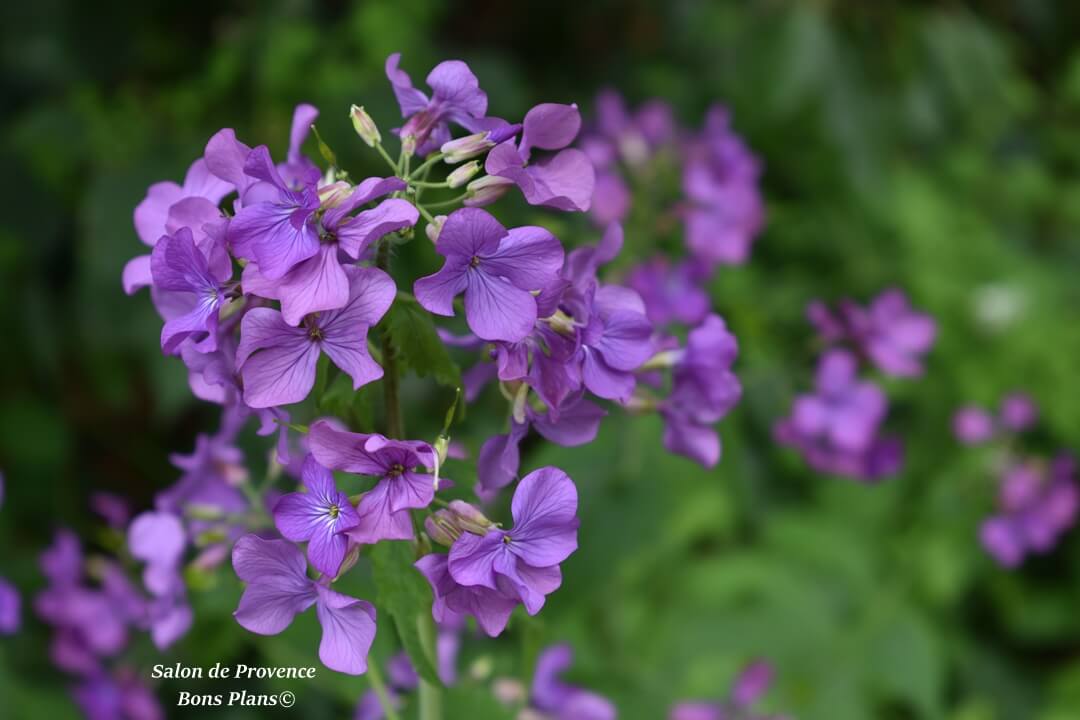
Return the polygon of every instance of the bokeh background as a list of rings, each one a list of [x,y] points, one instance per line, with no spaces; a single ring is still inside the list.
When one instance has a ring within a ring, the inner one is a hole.
[[[385,130],[399,119],[381,67],[387,54],[400,50],[415,80],[446,56],[467,59],[489,94],[492,114],[516,118],[538,101],[578,102],[588,115],[599,87],[618,87],[632,103],[656,96],[672,101],[683,124],[697,126],[710,103],[727,104],[738,130],[763,160],[768,222],[748,265],[719,271],[710,293],[740,340],[744,401],[721,426],[726,453],[711,472],[661,451],[659,421],[611,415],[596,442],[580,449],[530,445],[522,465],[558,464],[581,489],[581,549],[564,566],[565,584],[535,621],[520,616],[499,642],[468,642],[463,665],[490,657],[499,674],[521,673],[538,646],[568,640],[578,655],[571,678],[613,698],[627,720],[661,718],[676,698],[720,698],[741,664],[756,656],[774,661],[778,680],[765,705],[807,720],[1067,720],[1080,717],[1080,532],[1071,532],[1053,553],[1006,572],[980,550],[976,533],[997,492],[983,452],[958,448],[949,431],[951,413],[964,402],[995,403],[1008,389],[1027,389],[1042,407],[1039,449],[1080,448],[1080,9],[1074,2],[720,2],[617,0],[594,2],[207,2],[34,1],[0,8],[0,465],[8,480],[0,521],[0,570],[29,596],[43,584],[35,559],[58,526],[74,526],[92,547],[100,530],[86,503],[93,489],[123,493],[140,509],[177,476],[167,454],[192,449],[196,432],[214,429],[218,411],[191,398],[180,362],[160,355],[157,318],[147,296],[124,297],[119,280],[124,261],[142,250],[131,225],[131,211],[152,181],[178,178],[220,126],[283,152],[293,105],[308,100],[322,109],[319,128],[354,175],[382,170],[352,133],[346,114],[350,102],[364,103]],[[905,437],[908,458],[900,475],[874,486],[815,474],[771,441],[770,426],[810,381],[815,348],[802,311],[812,298],[865,300],[894,284],[940,322],[925,378],[887,383],[893,407],[888,426]],[[314,617],[276,638],[253,638],[230,619],[240,588],[226,568],[212,588],[193,593],[197,620],[190,634],[163,655],[143,640],[130,651],[134,662],[315,664]],[[0,640],[0,718],[76,718],[64,677],[47,663],[47,629],[27,612],[22,634]],[[322,670],[312,683],[283,683],[299,695],[295,718],[347,717],[367,682]],[[414,376],[405,383],[411,430],[431,432],[447,403],[445,392]],[[498,706],[474,683],[448,698],[449,718],[502,718]],[[471,410],[458,436],[474,451],[504,415],[493,398]],[[596,240],[588,222],[521,209],[520,218],[553,226],[568,245]],[[169,717],[190,716],[171,706],[177,689],[216,691],[222,686],[167,681],[160,688]],[[199,717],[257,718],[259,711],[222,708],[189,713]],[[390,653],[393,634],[381,631],[376,653]],[[471,465],[458,464],[454,477],[470,483]],[[266,447],[249,437],[254,457]]]

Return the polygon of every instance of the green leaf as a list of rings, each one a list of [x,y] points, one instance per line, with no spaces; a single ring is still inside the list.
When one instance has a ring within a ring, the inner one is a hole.
[[[343,373],[337,376],[319,398],[317,406],[320,413],[334,416],[343,420],[352,430],[369,431],[374,429],[374,418],[372,384],[366,385],[358,390],[353,390],[352,378]]]
[[[455,387],[461,384],[460,368],[453,362],[438,335],[432,317],[413,300],[399,297],[394,303],[383,322],[384,332],[388,332],[401,361],[421,377],[431,376],[435,381],[444,386]]]
[[[409,542],[404,541],[386,541],[376,544],[371,551],[373,573],[377,588],[377,603],[381,611],[390,612],[403,645],[417,673],[428,682],[441,687],[433,654],[434,642],[434,632],[431,610],[433,599],[429,585],[419,572],[413,567],[414,553]]]

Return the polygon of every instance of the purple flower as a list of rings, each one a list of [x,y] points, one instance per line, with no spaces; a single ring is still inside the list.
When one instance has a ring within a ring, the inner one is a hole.
[[[936,334],[936,324],[930,315],[913,311],[905,294],[896,288],[879,294],[866,309],[850,301],[843,301],[834,317],[822,303],[813,303],[808,309],[808,316],[827,342],[849,341],[884,373],[900,377],[920,376],[923,371],[922,357],[933,345]]]
[[[701,325],[689,332],[686,349],[675,352],[672,392],[658,407],[665,421],[664,445],[670,451],[687,457],[706,467],[714,467],[721,457],[720,437],[711,426],[725,416],[740,401],[742,392],[741,384],[731,369],[738,352],[737,340],[719,315],[709,314]]]
[[[281,300],[282,315],[289,325],[298,325],[304,316],[314,312],[339,309],[349,300],[349,278],[343,265],[343,258],[353,261],[361,259],[372,244],[382,236],[414,225],[419,215],[416,207],[404,199],[388,199],[373,208],[351,215],[356,208],[390,192],[404,189],[405,183],[397,178],[369,178],[353,189],[347,199],[325,211],[317,224],[319,247],[313,256],[298,263],[279,280],[272,280],[263,276],[257,263],[249,263],[244,269],[243,286],[245,291],[266,298]]]
[[[264,277],[274,280],[280,279],[299,263],[315,255],[319,250],[320,242],[315,220],[320,201],[316,186],[319,180],[318,170],[313,168],[302,178],[299,187],[295,188],[286,183],[274,166],[267,147],[261,146],[251,151],[245,159],[244,173],[260,182],[249,187],[244,196],[244,206],[228,224],[228,239],[235,254],[258,263],[259,270]]]
[[[433,553],[422,557],[415,564],[431,585],[435,598],[432,609],[434,619],[440,623],[451,622],[464,615],[473,615],[481,629],[489,636],[495,637],[503,631],[514,609],[519,603],[518,599],[500,591],[481,586],[464,586],[453,579],[448,567],[449,557],[445,554]]]
[[[1002,399],[999,413],[1001,424],[1006,428],[1015,432],[1022,432],[1033,426],[1038,418],[1038,408],[1030,396],[1021,392],[1013,392]]]
[[[310,454],[303,463],[302,479],[307,491],[286,494],[279,499],[273,509],[274,524],[285,538],[294,542],[308,542],[308,558],[312,566],[330,578],[336,577],[346,554],[347,540],[343,532],[358,524],[359,519],[347,496],[336,488],[332,473],[317,462]]]
[[[645,314],[645,305],[634,290],[609,284],[589,292],[586,302],[591,308],[581,330],[580,351],[583,383],[589,391],[601,398],[627,401],[633,392],[636,382],[633,372],[654,354],[654,345],[651,339],[653,328]]]
[[[761,165],[742,140],[731,130],[727,111],[715,106],[709,111],[703,132],[684,151],[683,189],[688,201],[684,214],[686,243],[693,256],[710,269],[717,264],[742,264],[747,260],[753,241],[764,224],[764,208],[758,185]]]
[[[1028,554],[1040,554],[1048,552],[1056,545],[1060,536],[1074,525],[1080,504],[1080,495],[1075,482],[1075,462],[1070,456],[1060,456],[1048,468],[1031,462],[1012,465],[1003,474],[999,496],[999,512],[983,522],[979,532],[982,545],[1003,567],[1011,568],[1019,566]]]
[[[196,343],[198,351],[211,352],[217,349],[219,313],[226,290],[225,283],[230,279],[232,272],[231,264],[218,262],[211,266],[206,255],[196,244],[190,229],[185,227],[176,231],[175,235],[164,235],[154,247],[151,257],[151,271],[155,290],[175,293],[173,302],[191,308],[185,313],[169,318],[162,329],[161,342],[162,351],[171,355],[183,341],[190,337],[205,336]]]
[[[975,445],[983,443],[992,438],[995,431],[995,425],[994,418],[982,408],[971,406],[960,408],[954,415],[952,423],[954,436],[961,442],[967,445]]]
[[[307,578],[303,554],[295,545],[284,540],[268,540],[249,534],[239,539],[233,549],[232,560],[237,576],[247,584],[234,615],[240,625],[251,632],[263,635],[276,635],[288,627],[296,615],[315,605],[322,632],[319,654],[321,662],[330,669],[352,675],[363,674],[367,668],[367,657],[376,631],[376,610],[370,603],[337,593],[325,585]]]
[[[537,301],[531,291],[540,290],[555,281],[564,258],[562,247],[554,236],[542,227],[528,226],[507,230],[485,211],[473,208],[464,208],[450,214],[438,238],[435,250],[447,259],[438,273],[417,280],[414,289],[417,300],[430,312],[445,316],[454,316],[453,299],[464,291],[466,321],[477,337],[487,340],[520,341],[532,330],[537,318]]]
[[[453,580],[460,585],[484,587],[520,599],[530,614],[536,614],[542,608],[546,595],[558,588],[561,583],[559,564],[577,548],[577,493],[571,478],[555,467],[544,467],[524,477],[516,488],[511,506],[514,525],[511,530],[491,529],[484,535],[463,534],[450,549],[448,569]]]
[[[702,702],[681,702],[674,706],[669,715],[669,720],[782,720],[781,716],[763,715],[752,711],[752,707],[769,689],[773,681],[774,671],[770,663],[759,660],[751,663],[740,672],[733,682],[729,697],[726,701],[718,703]]]
[[[0,577],[0,635],[10,635],[16,633],[21,626],[21,600],[17,590],[11,583]]]
[[[695,325],[701,323],[709,312],[710,304],[708,296],[701,286],[698,270],[692,262],[685,261],[672,265],[668,259],[662,256],[657,257],[632,269],[626,280],[626,285],[636,291],[644,301],[649,320],[656,326],[663,326],[672,323]]]
[[[811,467],[819,471],[873,480],[897,471],[902,459],[902,447],[897,439],[880,437],[878,431],[887,411],[887,400],[880,388],[872,383],[858,380],[856,376],[857,363],[853,355],[844,350],[831,350],[819,360],[815,393],[798,396],[793,405],[791,416],[777,424],[774,432],[778,442],[798,449]]]
[[[255,308],[244,316],[241,326],[241,339],[236,359],[244,381],[244,401],[251,407],[262,408],[299,402],[305,398],[314,385],[318,355],[324,351],[335,364],[352,378],[354,390],[382,376],[382,369],[371,357],[367,348],[367,330],[380,320],[392,303],[397,290],[389,276],[376,268],[346,268],[350,286],[348,303],[342,309],[306,317],[300,327],[289,326],[280,312],[267,308]]]
[[[137,673],[125,668],[114,674],[109,674],[104,671],[95,672],[72,689],[72,695],[76,703],[89,720],[163,720],[165,715],[154,693],[143,684]]]
[[[567,148],[580,131],[581,119],[576,105],[545,103],[534,107],[525,115],[520,143],[515,144],[513,139],[504,141],[490,151],[485,162],[485,169],[489,176],[503,177],[517,185],[529,204],[545,206],[566,211],[587,211],[591,205],[595,184],[595,170],[585,153],[575,148]],[[531,161],[532,149],[560,152],[538,161]],[[482,199],[473,204],[486,204]]]
[[[458,60],[443,61],[427,75],[426,82],[433,92],[430,98],[419,89],[414,88],[409,75],[398,67],[401,53],[393,53],[386,60],[385,69],[406,123],[398,132],[405,147],[415,149],[416,154],[424,156],[451,139],[448,122],[453,122],[473,132],[478,132],[489,129],[490,122],[485,123],[488,100],[486,94],[479,87],[479,82],[466,63]]]
[[[180,518],[175,515],[164,512],[145,512],[134,518],[128,530],[128,547],[133,557],[145,563],[143,580],[147,590],[156,595],[164,595],[177,584],[183,584],[180,575],[180,565],[187,543],[187,536]]]
[[[530,705],[548,716],[562,720],[614,720],[617,715],[614,705],[607,699],[593,692],[564,682],[559,676],[573,664],[573,652],[568,644],[560,644],[544,649],[537,658],[530,694]]]
[[[364,494],[356,510],[358,522],[346,531],[348,537],[357,543],[373,543],[385,539],[409,539],[414,536],[409,510],[427,507],[434,499],[435,485],[433,475],[416,471],[416,467],[435,468],[435,451],[425,442],[392,440],[377,434],[368,435],[337,430],[324,420],[312,424],[308,437],[312,454],[322,464],[333,469],[381,478],[373,489]]]

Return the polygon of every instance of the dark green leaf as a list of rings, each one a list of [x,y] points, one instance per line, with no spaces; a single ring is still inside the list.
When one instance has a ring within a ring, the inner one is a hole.
[[[394,303],[383,322],[383,331],[389,333],[401,361],[421,377],[431,376],[439,384],[452,387],[460,385],[460,370],[450,357],[438,335],[432,317],[413,300],[400,298]]]
[[[377,585],[377,603],[380,611],[389,613],[392,617],[403,645],[414,667],[422,678],[433,684],[441,686],[434,658],[430,652],[433,647],[434,632],[431,611],[433,599],[429,584],[413,566],[415,555],[409,543],[404,541],[383,541],[374,546],[371,551],[374,578]]]

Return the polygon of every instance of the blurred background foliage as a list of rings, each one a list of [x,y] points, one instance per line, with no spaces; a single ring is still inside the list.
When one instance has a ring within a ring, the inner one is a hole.
[[[976,528],[994,502],[986,452],[959,450],[948,431],[951,412],[963,402],[994,403],[1008,389],[1026,388],[1042,404],[1044,449],[1080,448],[1080,131],[1080,4],[1062,2],[719,2],[622,0],[499,3],[426,0],[88,3],[36,0],[0,8],[0,186],[0,370],[0,462],[9,482],[0,521],[0,569],[29,595],[42,585],[35,557],[61,524],[95,537],[86,497],[97,488],[127,494],[140,509],[177,476],[166,456],[192,448],[196,432],[216,427],[216,409],[191,399],[181,363],[159,354],[159,322],[146,296],[126,298],[119,287],[122,263],[142,250],[131,226],[131,211],[152,181],[179,177],[216,129],[231,125],[246,141],[284,150],[293,105],[304,100],[321,107],[320,129],[355,176],[383,170],[354,138],[346,114],[350,102],[364,103],[386,132],[399,118],[382,70],[386,54],[400,50],[414,79],[446,56],[467,59],[491,97],[491,113],[516,118],[538,101],[578,102],[588,114],[597,88],[615,86],[635,103],[656,95],[672,101],[683,124],[695,126],[714,101],[731,107],[736,128],[764,160],[768,223],[748,266],[721,270],[710,290],[740,340],[744,401],[721,426],[726,455],[710,472],[661,451],[658,420],[611,415],[593,446],[571,449],[531,444],[522,465],[558,464],[575,477],[581,492],[581,549],[564,565],[565,583],[538,619],[516,616],[505,639],[467,644],[465,666],[487,655],[503,674],[523,671],[538,646],[565,639],[577,650],[573,679],[613,698],[627,720],[661,718],[675,698],[720,698],[742,662],[759,655],[776,661],[779,681],[767,704],[806,720],[1080,718],[1080,537],[1073,531],[1056,551],[1013,572],[1000,571],[977,545]],[[867,299],[890,284],[902,287],[941,324],[924,379],[887,384],[894,403],[889,425],[906,438],[908,455],[902,474],[875,487],[815,475],[770,440],[770,426],[810,378],[814,347],[802,310],[812,297]],[[253,639],[229,617],[240,588],[226,569],[211,592],[194,592],[198,620],[191,634],[162,656],[145,643],[132,651],[139,662],[315,664],[312,616],[279,637]],[[21,636],[0,641],[0,717],[65,719],[75,712],[47,658],[47,631],[30,618]],[[296,717],[345,717],[367,682],[322,670],[314,683],[285,684],[299,695]],[[412,434],[434,429],[449,397],[415,376],[405,385]],[[474,453],[504,414],[491,396],[471,410],[460,436]],[[451,696],[448,717],[501,717],[499,707],[474,682]],[[540,215],[521,205],[518,219],[547,223],[571,246],[597,238],[585,220]],[[166,682],[161,695],[171,718],[176,689],[216,691],[218,686]],[[201,710],[199,717],[256,717],[255,710]],[[631,247],[645,253],[654,239],[630,226]],[[471,466],[459,462],[447,473],[471,485]],[[392,633],[380,630],[376,656],[392,652]],[[356,592],[372,592],[361,570]],[[266,446],[250,443],[257,463]]]

